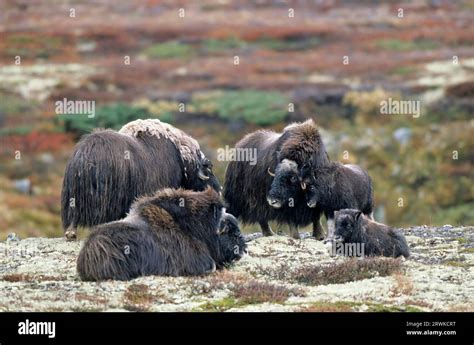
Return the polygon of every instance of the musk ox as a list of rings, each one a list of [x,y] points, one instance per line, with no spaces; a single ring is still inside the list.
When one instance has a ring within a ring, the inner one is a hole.
[[[364,255],[371,256],[381,256],[396,257],[403,256],[408,258],[410,254],[408,246],[405,237],[401,233],[390,227],[384,224],[379,223],[372,220],[360,211],[355,209],[344,209],[335,212],[335,241],[345,243],[359,243],[364,245]]]
[[[287,126],[282,133],[276,133],[272,131],[260,130],[247,135],[236,144],[236,150],[256,150],[256,162],[233,161],[227,166],[224,189],[224,197],[229,211],[245,223],[259,223],[264,236],[269,236],[273,234],[268,222],[272,220],[289,224],[291,236],[299,239],[298,226],[313,223],[313,235],[320,239],[323,233],[319,220],[321,212],[307,208],[304,194],[299,178],[299,168],[309,161],[314,166],[323,166],[329,163],[329,158],[317,127],[311,119],[303,123],[297,123]]]
[[[227,265],[240,258],[246,250],[246,244],[240,232],[237,221],[232,215],[226,213],[219,196],[213,189],[209,188],[201,192],[179,189],[163,189],[152,196],[139,198],[132,206],[128,215],[124,219],[100,225],[94,228],[80,251],[77,263],[77,270],[81,280],[98,281],[110,279],[127,280],[146,275],[189,276],[206,274]]]
[[[341,209],[349,208],[360,209],[363,213],[372,217],[373,203],[373,192],[371,179],[367,171],[356,165],[350,164],[345,165],[338,162],[332,162],[323,167],[313,167],[311,163],[308,163],[303,166],[300,173],[303,185],[306,187],[306,199],[308,207],[322,210],[324,213],[328,222],[328,239],[331,240],[334,236],[334,212]]]
[[[61,210],[62,224],[67,240],[75,239],[77,227],[89,227],[123,218],[136,197],[150,194],[161,188],[182,188],[199,191],[204,190],[208,185],[220,192],[221,186],[212,171],[212,164],[201,151],[198,142],[179,129],[155,119],[147,120],[137,120],[124,125],[118,132],[111,130],[97,130],[81,139],[76,146],[72,155],[66,166],[61,196]]]

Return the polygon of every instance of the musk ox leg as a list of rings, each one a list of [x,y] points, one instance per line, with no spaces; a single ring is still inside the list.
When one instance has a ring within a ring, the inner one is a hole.
[[[65,236],[66,241],[75,241],[77,238],[77,228],[72,225],[71,225],[65,230],[64,234],[64,238]]]
[[[334,239],[335,231],[335,223],[334,218],[328,218],[327,222],[328,230],[327,238],[330,240],[332,240]]]
[[[273,236],[274,234],[274,233],[269,225],[267,221],[261,221],[259,222],[262,232],[262,234],[265,236]]]
[[[323,240],[325,235],[324,230],[322,226],[319,218],[316,220],[314,220],[313,225],[313,232],[312,236],[316,238],[318,240]]]
[[[299,230],[298,232],[298,227],[295,225],[291,225],[291,223],[289,227],[290,231],[290,236],[295,239],[300,239]]]

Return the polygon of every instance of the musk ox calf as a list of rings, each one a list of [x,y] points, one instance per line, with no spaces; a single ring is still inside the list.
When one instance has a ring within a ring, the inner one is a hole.
[[[408,258],[410,254],[408,245],[403,234],[384,224],[379,223],[372,220],[366,216],[360,211],[355,209],[344,209],[335,212],[335,241],[345,243],[356,243],[363,244],[364,251],[364,255],[371,256],[381,256],[396,257],[403,256]]]
[[[148,120],[137,120],[124,125],[118,132],[111,130],[98,130],[82,138],[78,143],[66,167],[61,196],[61,217],[66,239],[75,239],[77,227],[89,227],[123,218],[134,200],[139,196],[151,194],[162,188],[182,188],[199,191],[204,190],[208,185],[220,192],[221,186],[212,171],[212,164],[201,151],[198,142],[179,129],[155,119]]]
[[[236,150],[254,150],[257,158],[254,162],[236,161],[229,162],[226,172],[224,191],[224,196],[229,212],[240,218],[245,223],[259,223],[262,230],[263,235],[268,236],[273,234],[268,222],[272,220],[289,224],[291,236],[299,239],[298,226],[313,223],[313,233],[315,237],[321,238],[323,232],[319,222],[320,214],[319,210],[312,210],[307,208],[304,194],[299,180],[299,168],[309,161],[314,166],[323,166],[329,163],[329,158],[316,125],[311,119],[303,123],[295,123],[285,128],[282,133],[276,133],[272,131],[260,130],[246,136],[236,144]]]
[[[306,199],[308,207],[313,208],[317,208],[323,211],[328,221],[328,239],[331,240],[334,236],[334,212],[341,209],[352,208],[361,210],[364,214],[372,216],[373,204],[373,192],[371,179],[367,171],[356,165],[348,164],[344,165],[338,162],[333,162],[323,167],[314,167],[309,163],[304,165],[301,170],[301,179],[306,191]]]
[[[237,221],[232,215],[226,213],[218,194],[209,187],[206,191],[198,192],[181,189],[164,189],[149,197],[142,197],[133,204],[127,217],[121,220],[97,226],[91,233],[81,250],[77,262],[77,270],[81,280],[98,281],[110,279],[127,280],[146,275],[189,276],[206,274],[227,265],[240,258],[246,250],[246,244],[240,232]]]

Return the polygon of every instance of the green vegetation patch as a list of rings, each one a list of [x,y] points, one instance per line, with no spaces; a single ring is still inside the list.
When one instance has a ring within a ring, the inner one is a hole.
[[[425,39],[410,41],[404,41],[396,39],[382,39],[377,41],[376,42],[376,47],[382,49],[394,51],[399,51],[403,52],[406,51],[427,50],[431,50],[435,49],[439,47],[439,43],[431,40],[425,40]]]
[[[90,118],[84,114],[75,114],[61,115],[60,117],[63,122],[63,126],[65,131],[76,133],[80,135],[92,132],[93,129],[98,128],[107,128],[118,130],[125,124],[136,119],[145,119],[153,116],[145,109],[140,107],[136,107],[121,103],[117,103],[115,104],[106,105],[97,109],[95,116]]]
[[[43,275],[35,275],[19,273],[17,274],[8,274],[1,277],[1,280],[14,283],[15,282],[32,282],[53,281],[61,281],[68,280],[64,277],[51,276]]]
[[[189,57],[194,53],[194,49],[191,45],[177,41],[166,41],[168,42],[157,43],[150,46],[143,51],[148,56],[152,58],[163,58],[161,59],[176,58]]]
[[[11,57],[20,56],[23,58],[42,58],[47,59],[60,53],[65,40],[60,37],[50,36],[41,36],[30,34],[16,34],[14,35],[10,35],[6,40],[6,47],[4,51],[5,55]]]
[[[31,125],[24,125],[26,126],[8,127],[4,128],[0,128],[0,136],[18,135],[23,136],[21,135],[26,135],[32,132],[35,126]]]
[[[249,123],[262,126],[274,124],[282,121],[286,118],[287,114],[288,99],[281,92],[253,90],[243,90],[241,91],[230,91],[225,93],[222,97],[217,100],[217,110],[219,117],[228,120],[237,120],[242,119]]]
[[[229,50],[240,49],[246,48],[248,46],[248,42],[244,41],[237,37],[233,36],[228,38],[222,39],[208,39],[201,42],[201,46],[203,51],[207,53],[211,53],[211,54]]]

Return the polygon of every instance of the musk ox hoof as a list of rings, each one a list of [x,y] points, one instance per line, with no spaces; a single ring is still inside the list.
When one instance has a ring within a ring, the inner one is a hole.
[[[64,239],[65,237],[66,241],[73,241],[77,240],[77,234],[75,230],[69,229],[64,233]]]
[[[316,240],[320,241],[324,240],[325,236],[324,233],[318,232],[319,233],[314,233],[314,231],[312,235]]]
[[[294,239],[299,239],[297,240],[301,239],[301,237],[299,233],[295,233],[297,234],[291,234],[291,237]]]
[[[269,231],[264,231],[262,232],[263,236],[273,236],[276,234],[271,230],[267,230]]]

